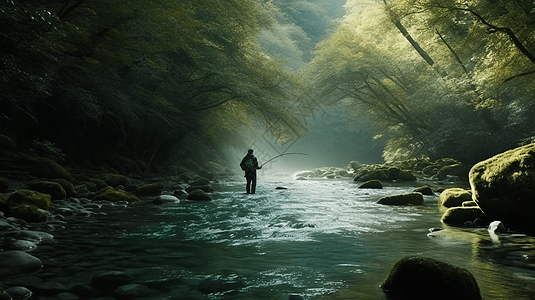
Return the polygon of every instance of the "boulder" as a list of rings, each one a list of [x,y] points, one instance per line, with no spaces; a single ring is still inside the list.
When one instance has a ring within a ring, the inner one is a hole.
[[[461,163],[455,163],[457,164],[448,165],[441,167],[436,174],[437,178],[440,180],[445,180],[450,176],[454,176],[464,178],[466,178],[466,171],[464,167],[463,167]]]
[[[423,194],[424,195],[434,195],[433,191],[432,190],[428,185],[424,185],[414,190],[413,192],[418,192]]]
[[[477,219],[483,220],[487,218],[486,217],[481,210],[477,207],[452,207],[447,210],[442,216],[441,221],[446,224],[453,225],[463,225],[467,222],[473,222]]]
[[[9,296],[15,300],[22,300],[29,299],[32,295],[33,293],[28,289],[24,287],[20,286],[16,286],[6,289],[4,292],[8,294]],[[0,298],[0,299],[4,299],[2,298]]]
[[[65,191],[67,197],[74,197],[77,195],[77,191],[74,185],[74,184],[67,180],[62,178],[54,178],[56,179],[51,179],[47,181],[54,182],[56,182],[60,184]]]
[[[462,207],[478,207],[477,203],[476,202],[471,200],[472,201],[466,201],[462,203]]]
[[[411,299],[456,300],[481,300],[480,290],[474,277],[468,270],[451,265],[434,259],[415,256],[403,258],[396,263],[388,276],[381,286],[387,295],[388,299],[392,299],[407,300]]]
[[[384,197],[380,199],[377,203],[379,204],[388,205],[423,205],[424,201],[423,196],[421,193],[417,192],[412,192],[414,193],[403,194]]]
[[[23,220],[29,223],[36,223],[45,222],[49,215],[48,211],[41,209],[34,205],[25,204],[21,204],[10,208],[10,212],[13,217]]]
[[[179,203],[180,201],[178,198],[172,195],[161,195],[153,199],[152,203],[155,204],[174,203]]]
[[[0,252],[0,274],[5,275],[11,275],[23,273],[28,273],[36,271],[41,269],[43,264],[39,259],[23,251],[13,250],[8,251]]]
[[[201,177],[189,183],[189,185],[194,186],[201,186],[210,185],[211,183],[211,182],[208,178],[204,177]]]
[[[160,195],[164,187],[163,184],[158,182],[159,183],[144,184],[146,185],[141,186],[134,191],[134,195],[135,194],[139,196],[149,196]]]
[[[51,208],[55,208],[55,204],[51,203],[51,196],[48,194],[41,193],[33,190],[21,189],[10,194],[7,200],[7,206],[12,207],[24,204],[29,205],[33,205],[41,209],[47,210]]]
[[[381,181],[377,180],[371,180],[366,182],[365,182],[358,187],[359,188],[377,189],[382,189],[383,187]]]
[[[489,218],[502,221],[512,227],[520,228],[531,232],[535,232],[535,223],[533,222],[535,215],[535,143],[516,148],[497,155],[484,161],[478,163],[472,167],[469,173],[469,180],[473,194],[473,198],[478,204],[481,209]]]
[[[8,179],[1,177],[0,178],[0,193],[2,193],[6,191],[10,186],[10,183]]]
[[[196,190],[191,191],[186,198],[187,200],[202,201],[211,201],[212,199],[207,193],[200,189],[196,189]]]
[[[360,169],[359,170],[355,175],[353,179],[355,181],[359,181],[364,182],[372,180],[388,180],[389,178],[389,170],[384,168],[376,167],[370,166],[372,167],[364,167]]]
[[[116,174],[110,174],[105,180],[106,184],[115,188],[121,185],[125,187],[130,185],[131,184],[131,180],[127,177],[122,175]]]
[[[48,181],[33,181],[28,184],[28,189],[40,192],[46,194],[50,194],[51,198],[56,200],[65,199],[67,194],[66,193],[66,192],[60,184],[56,182]]]
[[[188,193],[190,193],[195,190],[200,189],[198,190],[202,190],[206,193],[209,193],[214,191],[214,189],[209,185],[200,186],[196,186],[192,185],[193,186],[188,186],[185,191]]]
[[[68,180],[72,180],[71,174],[64,168],[52,159],[41,157],[28,157],[20,162],[26,166],[29,173],[37,177],[42,177],[48,179],[59,178],[63,178]]]
[[[98,191],[96,195],[92,200],[96,201],[101,200],[113,202],[119,202],[123,201],[132,202],[139,202],[140,200],[139,198],[122,190],[115,190],[113,187],[109,186],[108,187]]]
[[[463,202],[472,200],[472,196],[470,192],[461,188],[450,188],[443,191],[440,195],[438,200],[438,204],[447,207],[461,207]]]
[[[406,181],[414,181],[417,179],[415,175],[411,172],[406,170],[402,170],[398,173],[397,180]]]

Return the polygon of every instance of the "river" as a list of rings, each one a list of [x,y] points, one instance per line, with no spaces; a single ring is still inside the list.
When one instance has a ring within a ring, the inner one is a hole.
[[[358,184],[346,179],[297,181],[266,177],[259,180],[256,195],[244,194],[244,181],[233,181],[216,184],[212,202],[181,201],[162,205],[142,204],[102,207],[103,214],[72,218],[66,228],[56,228],[54,243],[39,246],[32,254],[42,259],[45,266],[36,276],[49,281],[59,281],[68,286],[85,283],[98,270],[121,270],[136,277],[136,281],[159,291],[161,299],[289,299],[292,294],[305,299],[386,299],[380,287],[395,262],[406,255],[418,255],[434,258],[469,270],[475,276],[484,299],[535,299],[534,239],[520,234],[500,235],[501,241],[491,241],[486,229],[450,228],[439,222],[444,209],[437,206],[437,196],[425,196],[424,206],[386,206],[375,203],[382,196],[411,192],[419,184],[387,186],[380,190],[358,189]],[[427,236],[430,228],[443,229],[434,237]]]

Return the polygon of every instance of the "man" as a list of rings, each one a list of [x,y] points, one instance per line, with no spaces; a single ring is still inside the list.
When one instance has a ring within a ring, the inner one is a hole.
[[[241,169],[245,172],[245,176],[247,181],[246,190],[246,194],[255,194],[256,184],[256,170],[262,168],[258,166],[258,162],[256,158],[253,154],[253,149],[249,149],[247,154],[242,160],[240,164]]]

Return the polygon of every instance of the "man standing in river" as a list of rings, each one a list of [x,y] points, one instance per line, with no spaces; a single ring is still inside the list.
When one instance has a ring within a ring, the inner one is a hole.
[[[256,187],[256,170],[261,168],[261,166],[259,167],[257,159],[253,154],[253,149],[249,149],[247,154],[242,160],[240,164],[241,169],[245,172],[245,176],[247,181],[246,190],[246,194],[254,194]]]

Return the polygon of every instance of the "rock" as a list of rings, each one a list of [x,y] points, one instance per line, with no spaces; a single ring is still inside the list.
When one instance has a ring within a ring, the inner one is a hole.
[[[32,288],[37,295],[52,296],[57,294],[69,291],[68,287],[63,284],[59,282],[51,281],[45,281],[32,286]]]
[[[359,188],[380,189],[384,188],[383,187],[381,181],[377,180],[371,180],[366,182],[365,182],[358,187]]]
[[[288,188],[279,186],[274,189],[281,190],[285,190]]]
[[[434,194],[432,190],[428,185],[424,185],[414,190],[414,192],[418,192],[423,194],[424,195],[434,195]]]
[[[528,231],[535,232],[535,223],[533,222],[535,215],[535,143],[504,152],[484,161],[478,163],[472,167],[469,173],[469,180],[473,193],[473,197],[481,209],[489,218],[502,221],[513,227],[517,227]]]
[[[130,284],[118,287],[115,291],[116,297],[123,299],[132,299],[144,297],[148,298],[156,296],[160,294],[159,290],[152,289],[144,285],[138,284]]]
[[[103,181],[105,181],[107,185],[115,188],[121,185],[127,187],[125,186],[129,186],[131,184],[131,180],[127,177],[122,175],[116,174],[111,174],[107,176],[107,178]]]
[[[388,173],[389,175],[388,180],[397,180],[399,179],[399,175],[401,171],[399,168],[393,167],[388,169]]]
[[[389,172],[388,169],[384,169],[379,167],[372,167],[374,166],[370,167],[371,168],[364,167],[360,169],[359,170],[355,175],[353,179],[355,181],[360,181],[364,182],[372,180],[388,180],[389,176]]]
[[[489,224],[488,231],[494,233],[507,233],[508,231],[504,224],[500,221],[494,221]]]
[[[414,299],[453,300],[481,300],[480,290],[474,277],[468,270],[451,265],[434,259],[414,256],[410,257],[405,257],[396,263],[385,281],[380,285],[387,295],[388,299],[401,299],[405,300]]]
[[[63,292],[55,295],[54,298],[58,300],[77,300],[81,299],[80,297],[75,294],[68,292]]]
[[[2,193],[6,191],[10,186],[10,183],[8,179],[1,177],[0,178],[0,193]]]
[[[45,232],[28,230],[17,230],[19,231],[10,232],[6,235],[8,236],[16,239],[30,241],[35,243],[39,243],[43,241],[48,241],[53,239],[54,237],[53,235]]]
[[[8,294],[14,300],[24,300],[28,299],[32,296],[33,292],[28,289],[24,287],[20,286],[14,286],[16,287],[11,287],[5,290],[4,292]]]
[[[445,180],[449,177],[447,176],[461,177],[466,178],[466,171],[464,167],[463,167],[461,163],[455,163],[457,164],[448,165],[441,167],[438,171],[436,175],[439,180]]]
[[[447,207],[461,207],[463,202],[472,200],[472,196],[470,192],[461,188],[450,188],[443,191],[440,195],[438,200],[438,204]]]
[[[113,187],[109,186],[108,187],[103,189],[103,190],[98,191],[96,195],[92,200],[94,201],[105,200],[103,201],[118,202],[124,201],[129,202],[139,202],[140,200],[139,198],[122,190],[115,190]]]
[[[478,207],[477,203],[476,202],[471,200],[472,201],[466,201],[462,203],[462,207]]]
[[[135,279],[134,277],[126,273],[118,271],[106,271],[94,275],[92,278],[91,285],[100,288],[112,288],[114,289],[118,287],[132,283]]]
[[[381,198],[377,203],[379,204],[388,205],[410,205],[408,204],[417,205],[423,205],[424,201],[423,196],[421,193],[414,192],[412,193],[389,196]]]
[[[51,208],[55,208],[55,206],[51,201],[51,195],[45,194],[32,190],[20,189],[10,194],[7,200],[7,206],[12,207],[19,205],[24,204],[36,206],[38,208],[42,209],[47,210]]]
[[[161,195],[154,199],[153,199],[152,203],[154,204],[173,203],[179,203],[180,201],[177,197],[170,195]]]
[[[28,185],[28,189],[31,190],[37,191],[41,193],[48,194],[50,195],[52,199],[65,199],[66,197],[66,193],[61,184],[57,183],[58,182],[44,181],[33,181]]]
[[[36,223],[45,222],[49,215],[48,211],[41,209],[34,205],[22,204],[10,208],[10,212],[13,217],[23,220],[30,223]]]
[[[134,194],[140,196],[149,196],[160,195],[164,187],[162,183],[154,183],[150,184],[146,184],[138,188],[134,191]]]
[[[191,191],[186,198],[187,200],[202,201],[211,201],[212,199],[211,197],[202,190],[201,189],[198,189]]]
[[[214,190],[210,185],[206,185],[204,186],[190,186],[186,188],[186,192],[189,193],[190,193],[195,190],[199,189],[204,191],[206,193],[213,192]]]
[[[186,198],[188,194],[185,190],[179,189],[177,190],[175,190],[173,194],[176,197],[180,199],[182,198]]]
[[[77,191],[76,188],[73,183],[69,182],[69,181],[62,178],[54,178],[56,179],[51,179],[47,181],[55,182],[59,183],[65,191],[67,197],[74,197],[77,195]]]
[[[397,178],[398,176],[397,180],[406,181],[414,181],[417,179],[416,177],[412,172],[404,170],[401,170],[398,175]]]
[[[30,241],[22,240],[16,240],[10,243],[9,242],[8,249],[11,250],[19,250],[28,252],[37,248],[37,245],[34,243]]]
[[[454,207],[449,209],[442,215],[441,221],[446,224],[453,225],[462,225],[468,221],[472,222],[478,218],[482,220],[486,219],[486,217],[481,210],[477,207]]]
[[[72,180],[71,174],[64,168],[56,162],[54,160],[42,157],[29,157],[24,160],[23,164],[27,164],[29,173],[37,177],[42,177],[48,179],[59,178],[63,178],[67,180]]]
[[[43,265],[41,261],[37,258],[25,252],[17,250],[10,250],[8,251],[0,252],[0,274],[5,275],[12,275],[22,273],[28,273],[36,271],[41,269]]]
[[[348,166],[348,168],[350,168],[355,172],[359,171],[358,170],[364,166],[363,164],[357,161],[351,161]]]

